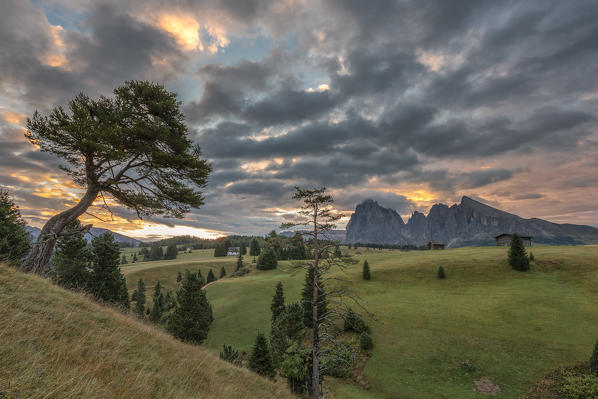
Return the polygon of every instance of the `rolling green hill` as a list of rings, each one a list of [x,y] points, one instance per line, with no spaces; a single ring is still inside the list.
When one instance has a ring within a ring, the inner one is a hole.
[[[284,383],[276,384],[246,370],[222,361],[201,347],[185,344],[156,329],[114,309],[100,305],[82,295],[64,290],[40,278],[20,273],[0,265],[0,398],[25,398],[215,398],[279,398],[290,397]]]
[[[485,398],[471,389],[474,381],[487,376],[500,387],[499,398],[517,398],[547,372],[557,367],[587,361],[598,334],[598,246],[531,247],[536,259],[529,273],[512,271],[507,263],[507,247],[458,248],[441,251],[420,251],[406,252],[359,249],[361,262],[341,274],[361,298],[365,306],[376,315],[377,321],[370,321],[376,346],[364,370],[370,390],[362,390],[349,381],[328,380],[336,390],[338,398]],[[262,272],[255,271],[245,277],[220,280],[206,288],[213,307],[215,320],[205,345],[215,353],[226,343],[242,350],[249,350],[258,331],[269,333],[270,314],[269,306],[277,281],[283,281],[287,300],[298,300],[304,276],[279,270]],[[181,258],[174,261],[123,267],[128,278],[143,278],[150,287],[157,277],[171,287],[175,286],[176,270],[184,270],[186,262]],[[191,270],[223,264],[234,266],[234,258],[215,258],[195,252],[186,256]],[[361,281],[361,263],[367,257],[372,271],[372,281]],[[436,279],[438,265],[443,265],[448,276],[446,280]],[[280,262],[282,270],[289,267],[288,262]],[[471,366],[464,369],[463,362]]]

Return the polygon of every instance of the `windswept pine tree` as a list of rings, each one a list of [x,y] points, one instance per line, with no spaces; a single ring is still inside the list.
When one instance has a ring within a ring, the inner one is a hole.
[[[271,378],[275,377],[275,372],[267,340],[263,333],[258,333],[249,361],[249,368],[258,374]]]
[[[514,270],[522,271],[526,271],[530,269],[529,259],[528,257],[521,238],[517,233],[513,233],[511,240],[509,254],[509,263]]]
[[[182,281],[181,287],[177,292],[177,301],[173,312],[168,319],[167,328],[175,337],[183,341],[198,344],[204,341],[207,336],[211,322],[213,320],[211,307],[202,288],[202,284],[197,275],[186,270],[185,276]]]
[[[21,261],[30,249],[30,237],[25,228],[25,223],[22,218],[19,209],[10,197],[8,191],[0,188],[0,262],[16,266],[20,265]]]
[[[86,191],[76,205],[52,217],[47,221],[29,255],[21,267],[22,271],[41,274],[49,261],[57,239],[68,224],[82,215],[101,196],[107,197],[132,210],[139,216],[157,215],[181,218],[192,208],[198,208],[203,204],[202,189],[207,183],[207,178],[211,169],[208,163],[200,158],[200,147],[192,144],[176,94],[169,92],[161,85],[143,81],[130,81],[113,91],[115,95],[94,100],[81,93],[70,102],[68,111],[59,106],[46,116],[40,115],[37,111],[26,121],[26,138],[42,151],[52,153],[63,161],[61,167],[76,185],[80,186]]]
[[[136,291],[137,293],[136,297],[135,312],[138,316],[143,317],[143,316],[145,312],[145,308],[146,298],[145,293],[146,287],[145,289],[145,284],[142,279],[138,279],[138,286]]]
[[[129,308],[129,301],[125,278],[120,271],[119,262],[120,245],[114,239],[113,235],[107,232],[93,239],[91,243],[92,257],[92,263],[89,287],[89,291],[100,300],[114,303],[124,307]]]
[[[279,316],[285,311],[284,295],[282,282],[278,282],[276,289],[271,305],[271,314],[271,320],[273,324]]]
[[[60,237],[57,241],[56,250],[52,257],[52,262],[53,268],[50,275],[54,282],[66,288],[80,290],[86,290],[90,283],[90,276],[91,252],[83,233],[80,228],[81,226],[77,219],[68,225],[65,229],[65,234]]]

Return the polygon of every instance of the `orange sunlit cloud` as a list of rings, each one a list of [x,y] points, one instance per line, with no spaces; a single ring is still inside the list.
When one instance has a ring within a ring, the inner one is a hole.
[[[110,229],[115,232],[138,238],[159,238],[170,237],[180,235],[189,235],[209,239],[214,239],[224,236],[223,232],[190,226],[176,225],[172,227],[162,224],[143,222],[134,229],[124,228],[115,228],[111,225]]]
[[[62,36],[65,32],[64,28],[59,25],[52,25],[50,33],[51,33],[52,41],[54,45],[43,57],[42,62],[46,65],[57,68],[69,69],[68,61],[64,54],[65,46]]]
[[[22,125],[25,120],[27,116],[24,114],[7,110],[5,109],[0,109],[0,118],[1,118],[7,122],[13,124],[18,125]]]
[[[165,13],[157,17],[157,26],[174,37],[177,42],[184,50],[189,51],[200,50],[198,51],[214,54],[221,48],[227,47],[229,43],[224,28],[216,25],[206,25],[205,30],[212,40],[211,43],[205,43],[200,36],[200,30],[202,27],[198,21],[192,16],[188,14],[177,14]]]

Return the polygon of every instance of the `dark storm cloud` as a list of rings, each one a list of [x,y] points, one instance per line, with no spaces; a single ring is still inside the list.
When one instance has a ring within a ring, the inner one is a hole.
[[[198,92],[186,93],[183,106],[194,138],[214,167],[206,192],[206,205],[188,219],[204,227],[250,232],[275,225],[278,216],[264,209],[293,206],[289,196],[294,185],[325,185],[335,190],[343,210],[370,196],[405,214],[415,206],[406,197],[376,190],[406,184],[425,186],[452,199],[457,191],[482,189],[517,180],[526,168],[540,168],[538,164],[522,166],[527,158],[543,152],[554,161],[585,151],[591,153],[597,130],[598,66],[598,4],[588,1],[552,3],[540,1],[504,2],[470,0],[414,2],[385,0],[373,3],[356,0],[285,2],[258,0],[185,0],[167,4],[157,0],[108,0],[100,4],[73,2],[79,11],[78,29],[68,29],[61,35],[69,68],[52,67],[42,62],[48,50],[58,50],[45,14],[26,2],[10,0],[0,16],[0,94],[9,103],[25,104],[21,113],[30,114],[32,108],[59,105],[81,90],[92,96],[107,94],[126,79],[150,79],[165,83],[194,80]],[[195,16],[204,32],[206,21],[216,21],[224,30],[232,46],[213,56],[183,51],[172,37],[148,21],[159,13],[178,13]],[[9,170],[53,170],[58,161],[14,141],[11,136],[0,149],[0,165]],[[237,39],[262,38],[267,48],[238,57],[228,52]],[[588,176],[578,175],[565,184],[590,187],[596,167],[586,166]],[[514,200],[539,199],[537,192],[506,195]],[[242,214],[256,215],[254,219],[243,221]],[[475,169],[482,165],[496,165],[488,169]],[[446,165],[465,165],[454,169]]]

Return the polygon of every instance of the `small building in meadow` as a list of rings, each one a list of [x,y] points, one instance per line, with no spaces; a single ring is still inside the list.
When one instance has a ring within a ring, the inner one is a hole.
[[[446,246],[444,243],[440,243],[432,241],[430,241],[427,245],[429,250],[438,250],[445,249],[445,245]]]
[[[503,233],[495,237],[497,247],[498,246],[509,246],[512,238],[512,234]],[[528,236],[519,236],[522,240],[524,246],[531,246],[532,244],[532,237]]]
[[[227,256],[238,256],[240,251],[240,247],[229,247],[227,252]]]

